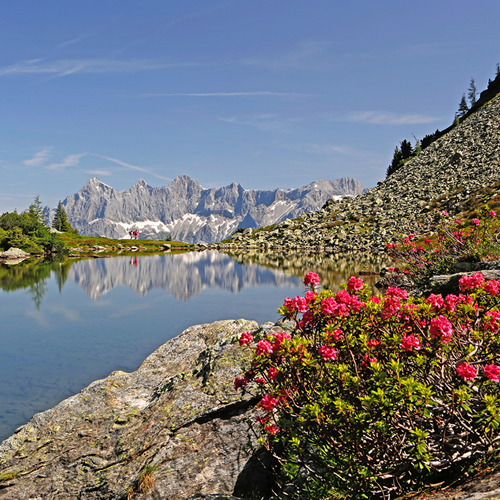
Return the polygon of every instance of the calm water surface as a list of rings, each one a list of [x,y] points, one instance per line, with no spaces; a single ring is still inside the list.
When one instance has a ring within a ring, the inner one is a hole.
[[[28,262],[15,266],[0,265],[0,440],[6,438],[20,425],[25,423],[37,412],[45,410],[79,391],[94,380],[105,377],[114,370],[133,371],[156,348],[192,325],[211,322],[222,319],[252,319],[260,323],[279,320],[277,310],[285,297],[303,293],[302,278],[309,269],[318,272],[325,286],[334,288],[364,267],[379,268],[376,263],[360,260],[341,259],[312,256],[230,256],[215,252],[183,254],[109,258],[34,265]]]

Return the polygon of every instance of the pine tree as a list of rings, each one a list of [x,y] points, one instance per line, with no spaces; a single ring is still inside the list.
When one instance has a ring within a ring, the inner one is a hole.
[[[460,102],[458,112],[457,110],[456,116],[457,118],[461,118],[462,117],[467,113],[469,109],[466,101],[465,94],[466,93],[464,93]]]
[[[63,206],[60,200],[56,209],[54,218],[52,223],[52,227],[59,231],[64,232],[73,232],[75,231],[70,224],[68,220],[66,212]]]
[[[402,159],[404,160],[412,157],[413,153],[413,148],[410,141],[404,140],[400,143],[401,149]]]
[[[470,83],[468,91],[468,97],[470,104],[471,108],[477,101],[477,97],[476,99],[477,93],[477,87],[476,89],[474,78],[471,77]]]
[[[400,166],[400,164],[403,159],[401,151],[398,147],[396,147],[394,152],[393,159],[386,172],[386,177],[388,177],[396,171]]]
[[[496,66],[496,75],[494,76],[498,77],[500,74],[500,63],[497,63]]]
[[[36,195],[33,202],[29,207],[27,211],[27,214],[38,221],[43,224],[45,224],[43,207],[38,195]]]

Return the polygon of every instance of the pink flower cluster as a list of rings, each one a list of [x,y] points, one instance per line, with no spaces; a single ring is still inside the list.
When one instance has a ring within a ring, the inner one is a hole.
[[[485,365],[484,369],[484,373],[487,378],[492,381],[498,383],[500,382],[500,366],[491,364],[493,365]]]
[[[353,292],[360,291],[362,290],[364,285],[363,283],[363,279],[352,276],[348,281],[347,283],[347,287],[349,291]]]
[[[400,346],[403,351],[407,351],[408,352],[413,350],[414,349],[419,350],[421,347],[420,341],[418,337],[412,334],[403,337]]]
[[[272,410],[278,406],[279,402],[276,398],[272,397],[270,394],[266,394],[261,400],[259,404],[263,410],[267,412],[271,412]]]
[[[324,361],[328,361],[337,359],[337,352],[335,348],[334,347],[322,345],[318,350],[319,354],[323,357]]]
[[[307,299],[299,296],[298,296],[294,298],[286,298],[284,302],[285,308],[286,306],[290,313],[298,312],[302,313],[306,311],[307,309],[308,303]]]
[[[318,275],[316,273],[312,272],[308,272],[305,277],[304,280],[304,285],[307,286],[317,286],[320,284],[320,280]]]
[[[461,291],[473,290],[480,287],[484,283],[485,279],[483,274],[477,271],[475,274],[462,276],[459,281],[459,286]]]
[[[453,331],[451,322],[444,315],[440,315],[431,319],[430,324],[430,332],[431,338],[439,339],[446,344],[450,342],[452,338],[452,333]]]
[[[253,336],[248,332],[244,332],[240,337],[239,342],[240,346],[242,346],[250,344],[253,340]]]
[[[476,368],[472,365],[466,362],[461,362],[463,363],[458,364],[456,369],[459,376],[465,380],[473,381],[476,376],[477,376],[477,372]]]

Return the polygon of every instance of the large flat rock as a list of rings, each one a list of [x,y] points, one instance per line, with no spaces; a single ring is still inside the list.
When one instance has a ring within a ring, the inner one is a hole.
[[[0,445],[0,499],[117,499],[138,498],[180,500],[195,495],[231,495],[242,471],[249,460],[251,452],[246,446],[249,441],[255,443],[255,439],[249,430],[248,419],[254,419],[256,399],[251,393],[234,392],[233,378],[240,373],[247,354],[237,343],[241,332],[259,329],[255,322],[243,320],[228,320],[205,325],[193,326],[154,351],[134,373],[114,372],[105,379],[94,382],[79,393],[49,410],[34,416],[31,421]],[[279,327],[267,323],[262,330],[279,331]]]

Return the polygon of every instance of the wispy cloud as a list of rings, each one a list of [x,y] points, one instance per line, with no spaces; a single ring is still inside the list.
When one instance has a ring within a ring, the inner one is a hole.
[[[64,158],[61,163],[55,163],[51,164],[46,167],[47,170],[62,170],[67,167],[74,167],[79,165],[80,159],[89,153],[83,153],[77,154],[69,155]]]
[[[60,305],[56,306],[58,307],[53,306],[48,309],[54,314],[59,314],[63,316],[66,320],[73,322],[80,322],[81,318],[80,313],[76,310],[70,309]]]
[[[382,125],[407,125],[431,123],[441,120],[440,118],[417,114],[399,114],[387,112],[366,111],[352,114],[348,117],[349,121],[369,124]]]
[[[45,148],[39,151],[30,159],[25,160],[23,163],[27,166],[35,167],[40,166],[46,162],[52,155],[51,152],[52,148],[51,147],[49,148]]]
[[[112,174],[112,172],[108,170],[90,170],[85,172],[88,174],[104,176],[111,176]]]
[[[143,95],[147,97],[175,96],[207,97],[223,97],[244,96],[242,97],[251,96],[262,97],[271,96],[294,97],[306,97],[313,96],[313,94],[291,93],[280,92],[262,91],[257,91],[255,92],[223,92],[201,93],[148,93]]]
[[[266,132],[274,131],[289,132],[292,125],[301,121],[303,121],[299,118],[282,118],[277,114],[264,114],[262,115],[257,115],[246,117],[219,117],[218,119],[222,121],[234,124],[250,126]]]
[[[379,154],[369,151],[355,149],[348,146],[343,146],[328,144],[301,144],[292,146],[295,149],[310,153],[326,156],[335,156],[339,155],[352,158],[364,159],[369,158],[376,158]]]
[[[112,162],[113,162],[126,168],[143,172],[163,180],[172,181],[173,179],[159,175],[146,168],[130,164],[122,161],[118,159],[106,156],[94,154],[92,155]]]
[[[86,33],[84,33],[72,39],[63,42],[56,46],[56,48],[62,48],[66,46],[75,44],[86,39],[95,35],[94,33],[90,32]]]
[[[38,59],[33,60],[22,61],[9,66],[0,67],[0,76],[21,74],[44,75],[52,75],[60,77],[78,73],[129,73],[143,71],[159,70],[172,67],[193,66],[197,63],[167,63],[151,60],[126,60],[104,59],[72,59],[49,61]]]
[[[244,59],[240,61],[243,65],[260,67],[275,70],[298,69],[321,69],[328,65],[331,65],[332,60],[328,54],[328,49],[332,46],[332,42],[318,41],[304,41],[298,47],[287,53],[276,57],[261,57]]]

